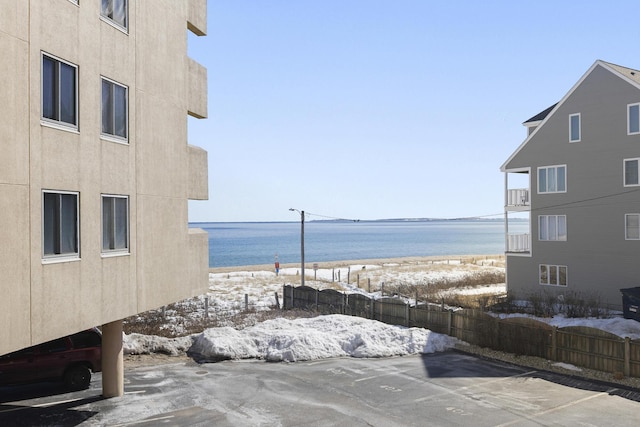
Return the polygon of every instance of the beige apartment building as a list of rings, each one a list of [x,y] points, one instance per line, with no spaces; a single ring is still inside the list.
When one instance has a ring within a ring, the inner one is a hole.
[[[208,196],[206,151],[187,143],[187,115],[201,119],[207,116],[207,70],[187,55],[187,29],[198,35],[206,34],[206,0],[0,0],[0,248],[0,355],[95,326],[103,326],[103,391],[106,397],[123,393],[122,362],[122,318],[206,292],[208,285],[208,241],[206,231],[188,229],[188,200],[205,200]]]

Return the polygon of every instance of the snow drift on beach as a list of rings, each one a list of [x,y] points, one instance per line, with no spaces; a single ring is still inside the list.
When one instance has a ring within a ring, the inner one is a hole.
[[[193,337],[193,344],[187,353],[200,362],[216,361],[232,359],[258,359],[276,362],[283,361],[290,362],[349,356],[362,358],[386,357],[443,351],[454,346],[457,339],[420,328],[410,328],[388,325],[377,321],[342,315],[329,315],[312,318],[301,318],[290,320],[281,318],[263,322],[254,326],[239,330],[228,327],[209,329]]]

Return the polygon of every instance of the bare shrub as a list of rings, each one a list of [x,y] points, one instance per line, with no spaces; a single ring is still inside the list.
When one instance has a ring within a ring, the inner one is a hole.
[[[529,307],[533,315],[540,317],[553,317],[556,313],[557,301],[556,297],[546,292],[538,292],[536,293],[532,293],[528,296]]]
[[[494,303],[494,297],[489,297],[467,296],[446,292],[453,289],[464,288],[468,288],[500,283],[504,283],[505,279],[505,275],[503,271],[479,271],[461,278],[449,278],[445,277],[433,280],[425,281],[424,280],[416,283],[404,282],[398,282],[385,284],[384,291],[384,295],[397,295],[409,298],[413,298],[417,297],[421,300],[430,302],[441,303],[444,299],[446,304],[455,305],[456,300],[465,304],[459,306],[470,308],[477,308],[486,307]]]
[[[251,308],[247,310],[238,311],[216,312],[212,313],[207,317],[199,308],[197,304],[187,304],[183,303],[171,304],[162,309],[145,312],[128,318],[124,320],[123,331],[128,334],[137,333],[172,338],[199,333],[209,328],[229,326],[238,329],[249,327],[261,322],[277,318],[285,318],[290,319],[317,316],[319,313],[313,311],[297,309],[287,310],[279,310],[275,306],[268,310],[256,310]]]
[[[610,316],[609,311],[603,303],[600,295],[596,293],[592,294],[585,294],[577,292],[571,292],[564,295],[565,307],[564,313],[567,317],[576,318],[588,317],[605,318]]]

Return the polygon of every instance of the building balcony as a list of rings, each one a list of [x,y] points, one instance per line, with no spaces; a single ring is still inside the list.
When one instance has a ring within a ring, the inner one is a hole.
[[[507,189],[507,203],[506,207],[511,210],[528,210],[530,207],[529,189],[523,188],[518,189]]]
[[[530,252],[530,243],[531,241],[530,234],[526,233],[527,234],[507,234],[507,246],[506,251],[513,253],[526,253]]]

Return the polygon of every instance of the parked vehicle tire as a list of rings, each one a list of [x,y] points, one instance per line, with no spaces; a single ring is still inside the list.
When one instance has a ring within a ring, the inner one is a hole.
[[[89,388],[91,377],[91,373],[90,369],[86,366],[82,365],[71,366],[65,373],[64,376],[64,382],[67,387],[73,390],[81,390]]]

